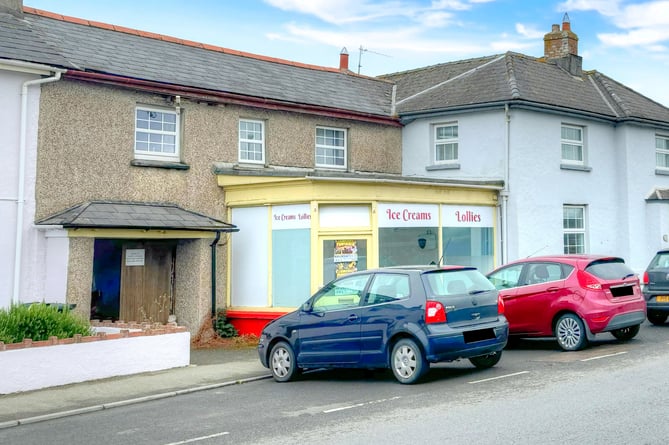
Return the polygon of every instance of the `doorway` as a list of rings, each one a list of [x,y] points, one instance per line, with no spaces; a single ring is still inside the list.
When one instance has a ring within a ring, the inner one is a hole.
[[[93,283],[91,298],[91,318],[106,320],[147,321],[165,323],[170,315],[174,313],[174,285],[176,250],[176,241],[155,241],[103,240],[97,239],[95,243],[94,252]]]

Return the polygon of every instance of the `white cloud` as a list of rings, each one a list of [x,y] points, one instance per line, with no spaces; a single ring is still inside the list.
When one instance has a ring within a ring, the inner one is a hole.
[[[557,10],[567,12],[572,11],[583,10],[581,11],[593,10],[605,16],[615,16],[621,12],[619,6],[621,2],[620,0],[567,0],[557,6]]]
[[[537,39],[541,38],[545,35],[545,31],[541,31],[534,28],[529,27],[521,23],[517,23],[515,26],[517,32],[522,36],[531,39]]]

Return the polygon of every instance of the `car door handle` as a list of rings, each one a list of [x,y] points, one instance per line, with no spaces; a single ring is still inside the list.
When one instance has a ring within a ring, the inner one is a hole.
[[[357,320],[358,320],[358,316],[355,314],[351,314],[350,316],[349,314],[348,321],[353,322]]]
[[[561,288],[557,287],[550,287],[545,290],[548,292],[556,292]]]

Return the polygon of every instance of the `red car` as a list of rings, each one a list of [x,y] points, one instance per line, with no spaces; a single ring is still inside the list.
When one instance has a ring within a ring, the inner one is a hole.
[[[646,304],[640,288],[639,278],[624,262],[623,258],[594,255],[565,254],[552,256],[532,257],[509,263],[489,273],[487,277],[499,291],[505,305],[505,315],[509,321],[509,337],[555,337],[563,350],[572,351],[584,348],[598,333],[609,332],[619,340],[630,340],[638,333],[641,323],[645,320]]]

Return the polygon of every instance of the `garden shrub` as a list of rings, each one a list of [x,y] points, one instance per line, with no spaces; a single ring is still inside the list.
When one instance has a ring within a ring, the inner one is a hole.
[[[25,339],[31,339],[35,341],[44,341],[55,335],[59,339],[72,337],[76,334],[92,335],[92,330],[88,321],[70,311],[67,305],[60,306],[41,303],[36,303],[28,305],[13,305],[8,309],[0,309],[0,341],[8,344],[21,342]]]

